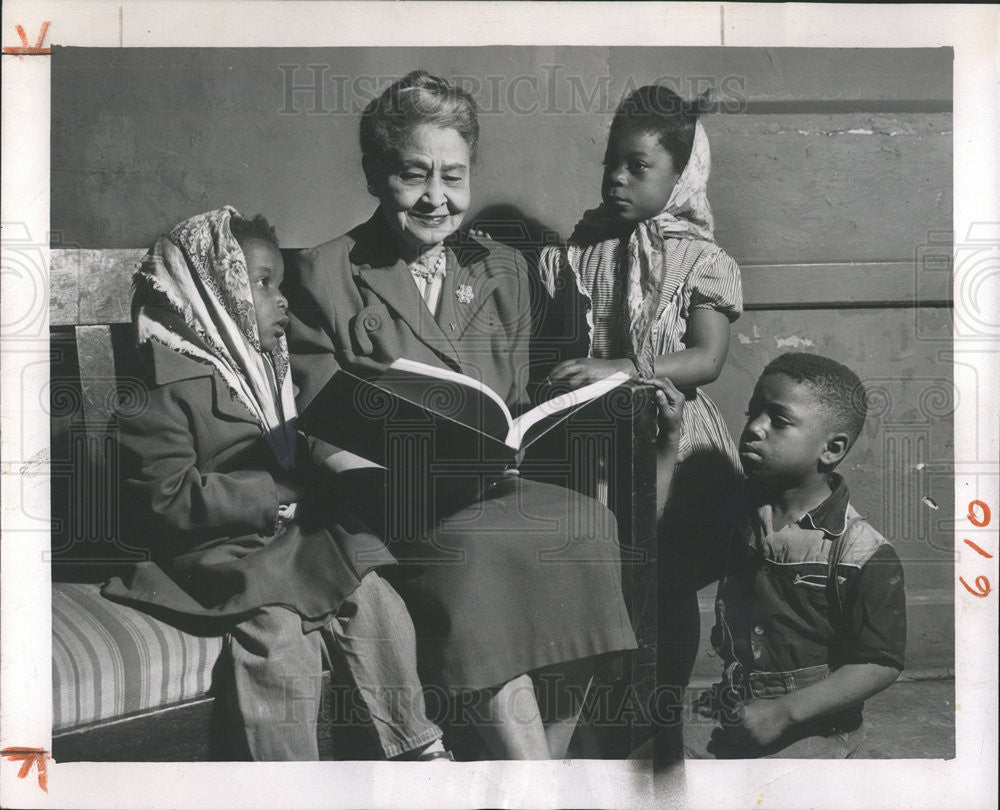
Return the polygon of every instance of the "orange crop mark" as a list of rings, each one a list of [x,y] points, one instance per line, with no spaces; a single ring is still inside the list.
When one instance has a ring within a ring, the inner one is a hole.
[[[47,793],[47,777],[46,762],[49,757],[44,748],[8,747],[1,750],[0,755],[14,761],[23,761],[17,777],[23,779],[28,775],[33,765],[37,766],[37,777],[39,787]]]
[[[21,41],[21,45],[4,47],[2,51],[6,54],[17,55],[46,55],[51,53],[51,49],[42,47],[50,22],[44,21],[39,35],[34,46],[29,45],[24,28],[20,25],[16,25],[16,30]]]

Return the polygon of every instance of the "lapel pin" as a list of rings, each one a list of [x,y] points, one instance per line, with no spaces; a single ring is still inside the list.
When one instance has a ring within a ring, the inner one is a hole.
[[[471,286],[467,284],[463,284],[458,287],[455,293],[458,300],[461,304],[467,305],[471,303],[474,297],[474,294]]]

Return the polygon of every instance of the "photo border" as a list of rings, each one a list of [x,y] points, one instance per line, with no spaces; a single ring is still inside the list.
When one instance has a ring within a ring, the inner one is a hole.
[[[548,807],[593,806],[789,807],[814,806],[994,807],[997,799],[997,594],[977,599],[961,583],[985,577],[997,587],[998,397],[1000,390],[1000,343],[993,314],[1000,311],[1000,215],[998,154],[997,37],[1000,10],[989,6],[837,6],[829,4],[675,4],[259,2],[12,2],[3,6],[3,47],[21,45],[14,25],[21,25],[31,46],[46,20],[50,24],[43,44],[118,47],[485,45],[560,45],[910,47],[954,47],[955,382],[961,391],[955,414],[956,628],[956,759],[827,761],[771,760],[685,763],[680,781],[667,773],[655,780],[648,763],[623,761],[482,762],[439,765],[374,762],[250,763],[46,763],[47,793],[40,790],[35,768],[20,779],[21,761],[0,759],[0,794],[5,807],[309,807]],[[38,529],[49,517],[48,417],[36,402],[48,380],[49,60],[45,55],[3,55],[3,265],[0,411],[3,531],[0,543],[0,747],[52,747],[49,534]],[[966,517],[966,505],[977,499],[987,503],[995,515],[989,527],[977,528]],[[11,257],[27,245],[40,251],[36,265],[17,263]],[[994,556],[986,559],[961,542],[967,537]]]

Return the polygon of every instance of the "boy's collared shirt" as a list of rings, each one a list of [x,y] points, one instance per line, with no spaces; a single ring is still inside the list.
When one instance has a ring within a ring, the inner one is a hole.
[[[905,599],[902,567],[894,549],[871,525],[861,519],[849,501],[848,487],[840,476],[834,476],[834,490],[824,502],[795,521],[774,532],[769,504],[751,513],[748,539],[751,552],[749,566],[721,582],[716,606],[717,626],[713,639],[727,665],[738,660],[746,672],[785,672],[825,665],[833,669],[846,664],[874,663],[903,669],[906,637]],[[841,614],[828,604],[829,556],[835,538],[842,535],[847,534],[836,573],[842,602]]]

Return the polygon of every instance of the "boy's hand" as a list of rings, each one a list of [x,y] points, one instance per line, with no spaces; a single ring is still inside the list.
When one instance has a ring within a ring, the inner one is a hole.
[[[733,730],[746,737],[748,741],[762,748],[768,747],[780,738],[789,728],[792,722],[789,712],[780,698],[765,700],[753,700],[739,706],[740,725]]]
[[[596,382],[618,372],[624,372],[633,377],[636,373],[636,366],[632,361],[626,358],[611,360],[592,358],[578,358],[560,363],[549,373],[546,384],[564,383],[574,388],[578,388],[590,383]]]
[[[685,397],[668,378],[644,378],[639,380],[643,384],[652,385],[655,389],[655,396],[660,416],[659,435],[660,439],[672,438],[678,435],[681,427]]]
[[[669,379],[649,378],[641,378],[640,382],[654,387],[659,416],[656,440],[657,450],[656,457],[656,512],[658,516],[663,514],[670,492],[679,450],[681,426],[684,403],[684,396]]]

